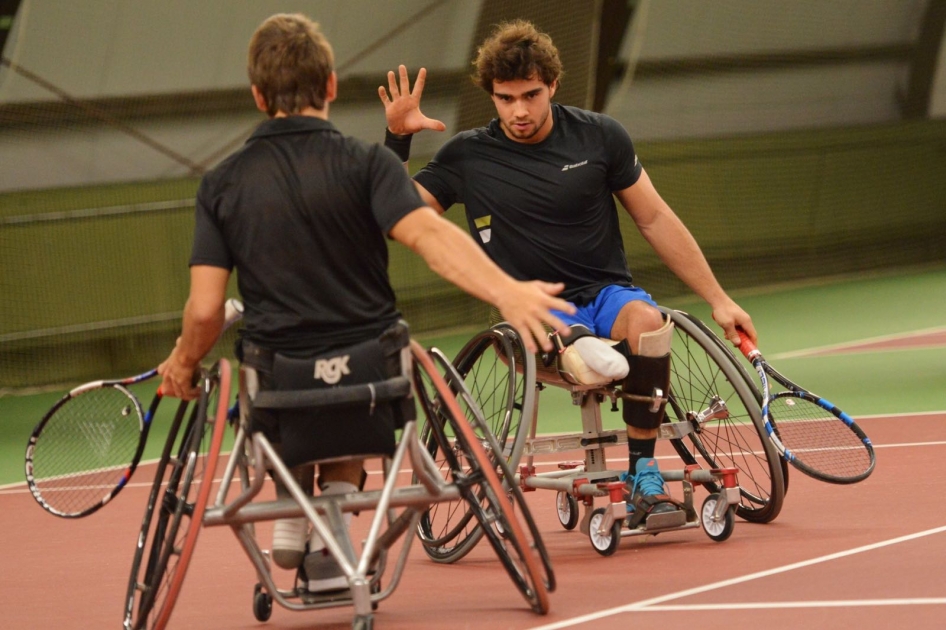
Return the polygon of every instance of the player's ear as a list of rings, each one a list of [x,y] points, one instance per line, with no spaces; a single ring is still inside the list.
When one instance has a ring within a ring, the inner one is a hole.
[[[326,103],[330,103],[337,99],[338,83],[336,71],[332,71],[326,82]]]
[[[550,95],[550,99],[553,97],[557,90],[559,84],[558,79],[555,79],[549,87]]]
[[[260,91],[255,85],[251,85],[251,90],[254,100],[256,106],[258,110],[264,113],[268,114],[268,107],[266,101],[264,97]]]

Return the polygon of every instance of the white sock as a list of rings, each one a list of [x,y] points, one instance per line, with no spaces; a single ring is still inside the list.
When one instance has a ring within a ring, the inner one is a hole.
[[[351,483],[342,481],[331,481],[325,483],[322,487],[322,496],[327,496],[344,494],[358,492],[359,487]],[[313,529],[309,542],[309,553],[319,551],[325,548],[325,545],[317,531]],[[350,526],[353,514],[347,511],[343,516],[346,527]]]
[[[273,531],[273,542],[271,556],[276,565],[285,569],[294,569],[300,565],[305,555],[305,543],[307,536],[308,521],[304,518],[291,518],[289,519],[279,519],[275,521]]]
[[[575,341],[573,345],[581,358],[587,366],[604,377],[615,380],[625,378],[630,370],[626,358],[601,339],[593,336],[585,336]]]

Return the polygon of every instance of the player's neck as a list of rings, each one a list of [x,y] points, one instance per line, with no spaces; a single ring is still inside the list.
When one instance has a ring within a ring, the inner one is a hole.
[[[293,115],[306,116],[318,118],[325,120],[328,120],[329,109],[327,104],[323,109],[317,109],[310,106],[292,114],[288,114],[282,111],[277,111],[273,118],[284,118]]]

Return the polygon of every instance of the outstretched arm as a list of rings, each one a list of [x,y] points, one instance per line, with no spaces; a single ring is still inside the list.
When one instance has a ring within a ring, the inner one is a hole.
[[[729,297],[718,282],[693,236],[656,190],[646,172],[642,172],[638,181],[628,188],[618,191],[616,195],[630,215],[641,233],[665,264],[698,295],[711,306],[713,318],[724,331],[727,339],[735,345],[740,343],[737,327],[742,329],[756,342],[756,332],[750,316]]]
[[[399,135],[407,135],[416,133],[426,129],[431,129],[437,131],[443,131],[447,128],[443,122],[429,118],[420,111],[420,103],[426,80],[426,68],[420,68],[412,91],[410,87],[407,68],[403,65],[398,66],[399,83],[393,71],[387,72],[388,84],[387,92],[384,86],[379,86],[378,91],[380,99],[384,106],[388,129],[391,133]]]
[[[397,82],[393,71],[388,72],[388,91],[382,86],[378,87],[379,96],[385,108],[387,127],[385,146],[393,150],[407,166],[412,135],[424,129],[430,129],[443,132],[447,127],[441,121],[429,118],[420,111],[420,103],[426,80],[426,68],[420,68],[412,92],[409,88],[408,70],[403,64],[398,67],[400,84]],[[442,214],[445,210],[431,193],[415,181],[415,186],[424,203]]]
[[[548,352],[553,347],[542,325],[546,324],[565,335],[570,329],[549,311],[553,309],[573,314],[575,308],[566,301],[554,296],[563,291],[564,285],[537,281],[525,282],[514,280],[499,268],[465,232],[427,207],[421,207],[402,218],[390,232],[391,237],[405,245],[421,256],[435,272],[475,297],[495,305],[509,323],[521,333],[527,350],[536,352],[536,343]]]

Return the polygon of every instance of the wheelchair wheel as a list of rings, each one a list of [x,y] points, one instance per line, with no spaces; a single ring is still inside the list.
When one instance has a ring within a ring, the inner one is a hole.
[[[501,447],[506,461],[514,469],[519,462],[535,404],[535,356],[525,352],[525,348],[516,330],[504,322],[476,335],[457,354],[454,364],[465,386],[480,409],[489,431]]]
[[[563,491],[559,491],[556,495],[556,512],[560,523],[564,529],[571,531],[577,526],[579,519],[579,508],[577,500],[573,495]]]
[[[445,375],[447,381],[467,419],[467,427],[482,445],[494,470],[506,489],[507,497],[514,510],[520,514],[527,527],[527,541],[539,558],[544,574],[543,580],[549,592],[555,590],[555,581],[550,559],[521,488],[515,481],[515,475],[503,456],[499,455],[502,450],[495,437],[489,430],[482,413],[471,394],[467,389],[459,373],[442,352],[433,347],[429,353],[437,366]],[[504,525],[504,519],[496,520],[495,528],[502,537],[507,535]],[[575,512],[577,521],[577,505]]]
[[[666,422],[689,422],[715,404],[724,403],[727,413],[700,423],[697,430],[678,440],[672,440],[674,448],[686,464],[697,464],[704,468],[737,468],[742,501],[736,507],[736,514],[747,521],[763,523],[774,521],[781,509],[785,492],[786,466],[766,436],[757,390],[745,371],[725,345],[700,321],[681,311],[666,311],[675,323],[675,332],[672,346],[671,379]],[[721,488],[708,484],[709,493],[719,492]]]
[[[463,497],[455,501],[438,502],[429,506],[422,514],[417,527],[417,533],[425,553],[435,562],[448,564],[458,561],[470,552],[482,536],[483,532]],[[443,415],[436,413],[427,413],[425,409],[420,422],[419,438],[437,466],[445,482],[451,482],[453,458],[449,457],[440,446],[441,439],[439,436],[450,430]],[[425,384],[429,390],[431,399],[436,397],[435,387],[429,382]],[[416,476],[411,480],[414,484],[418,483]],[[435,430],[433,423],[438,425]]]
[[[621,535],[622,521],[618,520],[614,521],[608,531],[602,534],[598,531],[601,524],[605,517],[606,508],[597,508],[593,511],[589,524],[590,527],[589,534],[590,541],[595,551],[604,556],[609,556],[615,553],[620,543]]]
[[[718,503],[724,499],[717,493],[712,493],[705,499],[701,509],[700,520],[705,533],[713,540],[717,542],[722,542],[728,539],[733,532],[735,521],[732,506],[726,510],[722,519],[719,519],[714,516]]]
[[[273,598],[269,593],[263,590],[261,584],[256,584],[254,588],[253,603],[253,613],[256,620],[262,622],[268,621],[272,614],[273,608]]]
[[[524,502],[518,505],[522,517],[528,524],[532,539],[528,538],[517,517],[495,468],[497,462],[491,460],[481,442],[482,436],[477,435],[467,421],[455,396],[437,370],[431,357],[416,344],[412,345],[415,360],[414,367],[415,390],[432,431],[449,463],[452,477],[480,529],[490,542],[514,583],[536,613],[545,614],[548,610],[548,591],[554,588],[554,578],[544,547]],[[496,458],[502,470],[505,466],[504,458]],[[444,428],[449,428],[453,436],[448,436]],[[509,472],[507,468],[501,472],[508,476]]]
[[[182,433],[180,429],[188,404],[181,403],[162,455],[143,520],[130,577],[125,614],[125,628],[161,629],[166,627],[183,582],[196,542],[213,483],[213,478],[226,426],[227,404],[230,388],[230,368],[227,360],[221,360],[213,372],[202,379],[200,398],[194,406]],[[171,455],[177,443],[177,456]]]
[[[530,422],[534,403],[534,356],[524,354],[524,347],[514,329],[507,325],[500,324],[475,336],[459,352],[454,362],[465,386],[480,409],[490,434],[495,437],[504,458],[513,469],[518,463],[528,427],[522,421],[524,417]],[[464,557],[479,541],[483,534],[464,501],[432,505],[423,515],[418,528],[418,535],[428,556],[436,562],[453,563]],[[446,478],[449,473],[449,467],[442,454],[438,454],[438,443],[425,422],[420,429],[421,438]],[[474,426],[483,444],[487,445],[486,432]]]

